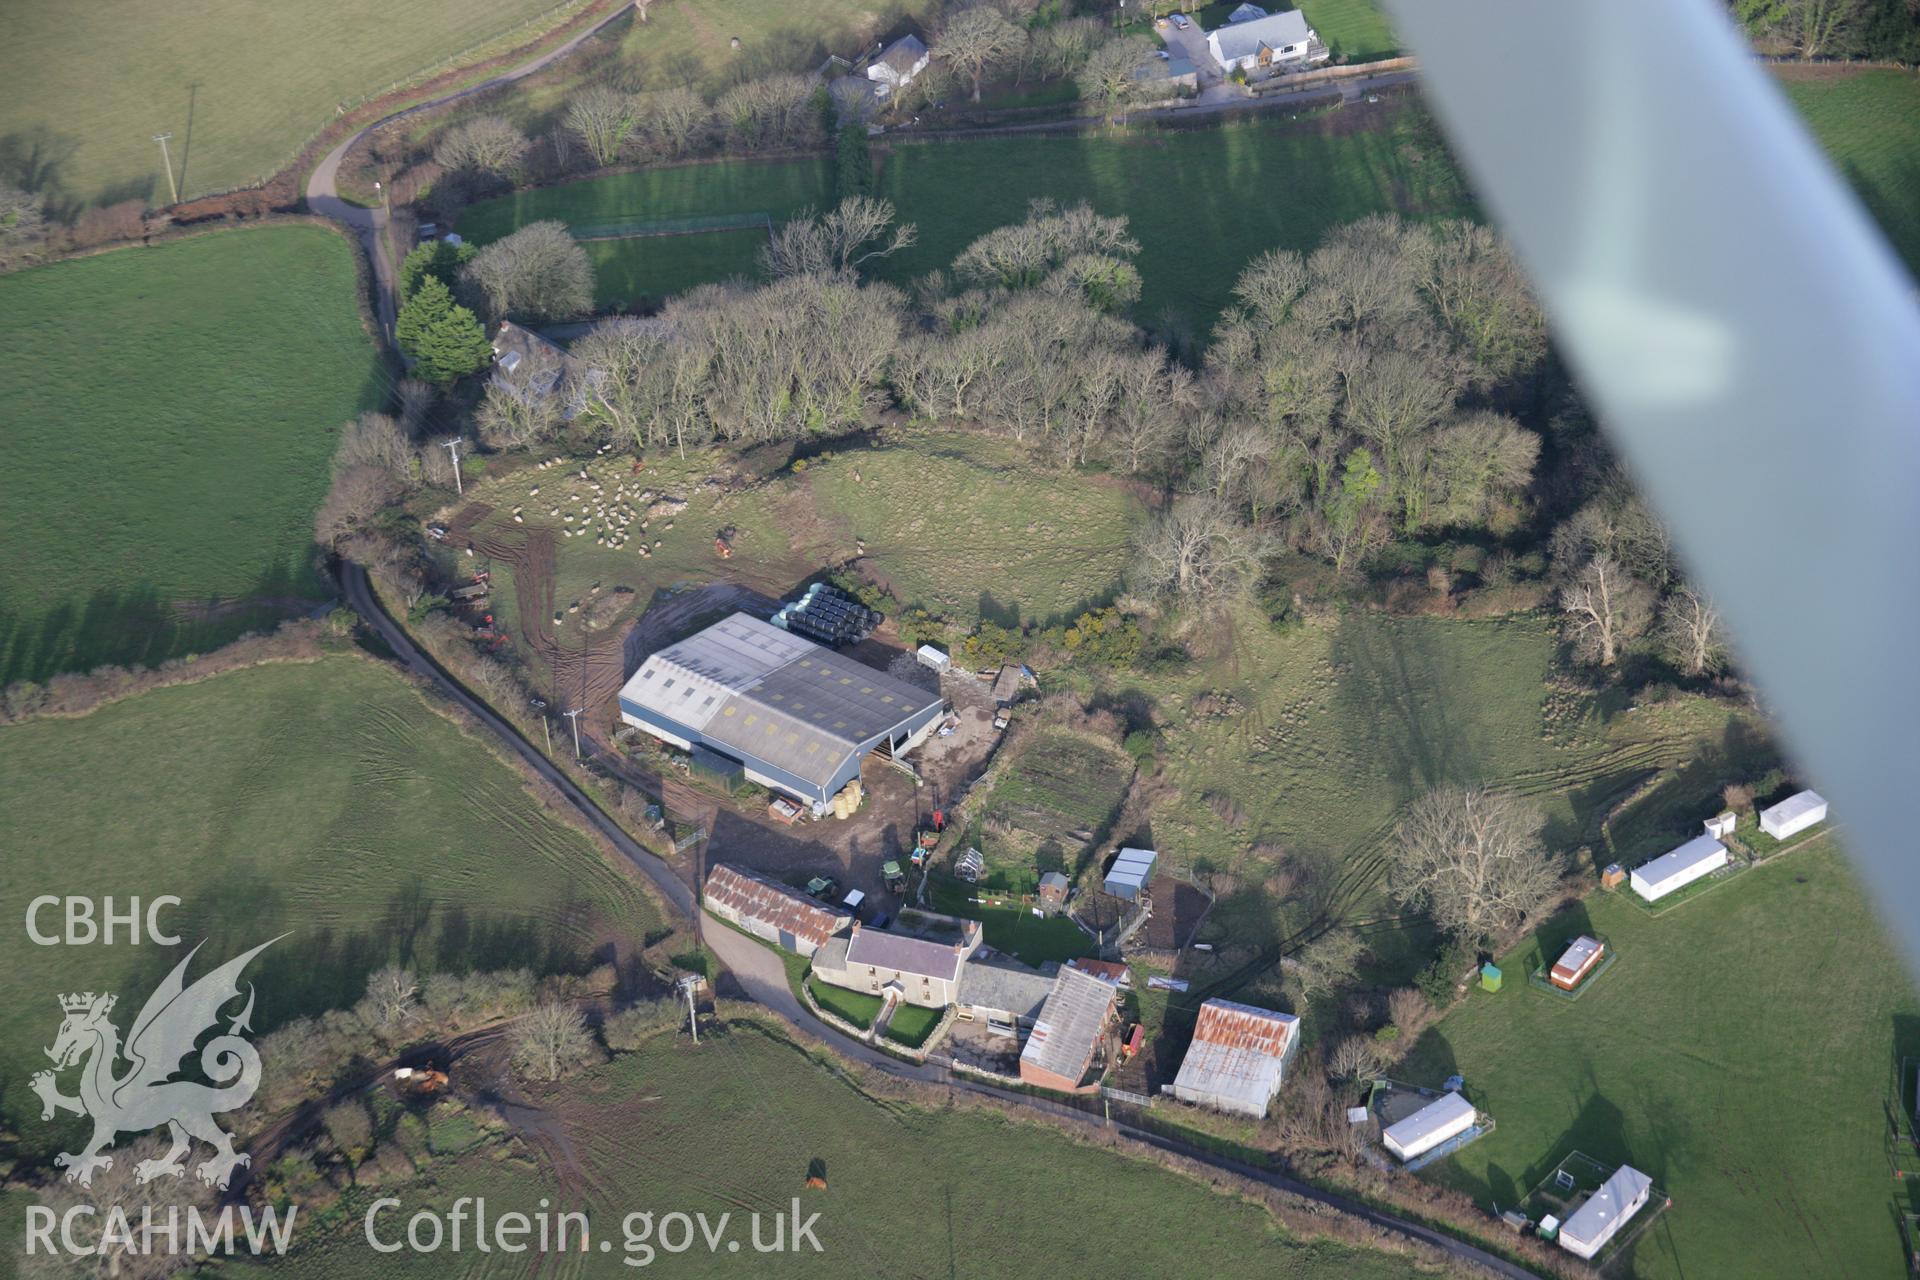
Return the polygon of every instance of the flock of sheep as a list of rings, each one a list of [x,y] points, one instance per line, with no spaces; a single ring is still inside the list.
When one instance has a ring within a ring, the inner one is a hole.
[[[598,479],[584,466],[567,478],[568,492],[560,504],[549,506],[547,515],[562,522],[560,532],[567,538],[593,536],[597,545],[619,550],[638,537],[637,553],[646,558],[663,545],[660,539],[646,540],[650,520],[679,513],[687,503],[618,478]],[[538,470],[575,465],[559,457],[535,464]],[[525,523],[527,508],[524,503],[513,506],[511,514],[515,523]],[[538,499],[543,487],[536,483],[527,489],[527,499]],[[671,518],[663,526],[666,531],[674,528]],[[602,446],[600,453],[607,453],[612,446]]]

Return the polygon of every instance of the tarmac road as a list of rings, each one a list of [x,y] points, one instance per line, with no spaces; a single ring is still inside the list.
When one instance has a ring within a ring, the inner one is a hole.
[[[698,928],[703,940],[753,1001],[779,1014],[799,1035],[825,1044],[839,1054],[889,1074],[995,1098],[1092,1127],[1104,1127],[1102,1118],[1064,1105],[956,1076],[941,1065],[905,1062],[832,1031],[800,1003],[787,984],[784,965],[771,949],[723,925],[708,928],[691,889],[612,820],[564,773],[499,716],[429,659],[375,600],[363,568],[342,561],[340,575],[347,604],[380,635],[408,670],[428,680],[490,730],[537,774],[554,786],[590,824],[652,881],[669,904]],[[1118,1123],[1113,1127],[1137,1141],[1317,1202],[1381,1228],[1444,1251],[1451,1257],[1508,1280],[1536,1280],[1532,1272],[1438,1231],[1372,1208],[1356,1200],[1273,1172],[1233,1161],[1165,1137]]]

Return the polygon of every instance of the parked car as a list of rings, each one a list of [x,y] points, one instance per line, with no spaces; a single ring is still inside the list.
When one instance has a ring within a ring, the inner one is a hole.
[[[1183,30],[1187,29],[1190,25],[1189,21],[1185,15],[1181,14],[1175,14],[1171,16],[1171,21],[1176,28]]]

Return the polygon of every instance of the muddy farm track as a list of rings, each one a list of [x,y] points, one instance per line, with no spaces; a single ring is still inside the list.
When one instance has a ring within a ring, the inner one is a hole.
[[[578,648],[562,642],[552,623],[557,610],[555,531],[539,526],[508,530],[491,520],[495,509],[486,503],[472,503],[463,508],[448,526],[447,540],[510,568],[523,642],[550,671],[554,692],[574,705],[591,709],[614,698],[625,679],[626,651],[618,630],[588,634]]]

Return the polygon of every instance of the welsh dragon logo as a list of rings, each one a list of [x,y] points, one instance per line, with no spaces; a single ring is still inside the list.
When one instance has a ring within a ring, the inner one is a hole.
[[[53,1046],[45,1050],[55,1068],[34,1073],[29,1085],[43,1102],[43,1121],[63,1110],[93,1118],[94,1130],[82,1152],[57,1154],[54,1163],[67,1169],[66,1179],[88,1187],[96,1170],[112,1169],[113,1157],[104,1153],[120,1134],[168,1128],[172,1146],[161,1158],[140,1161],[135,1174],[140,1184],[164,1175],[183,1175],[192,1138],[212,1146],[213,1154],[195,1168],[201,1181],[226,1189],[236,1168],[251,1162],[212,1118],[246,1104],[258,1087],[261,1059],[240,1032],[249,1031],[254,999],[250,983],[245,1007],[199,1050],[200,1067],[212,1085],[174,1078],[204,1032],[217,1026],[222,1008],[241,994],[236,982],[247,964],[274,939],[253,948],[186,986],[182,976],[200,947],[196,946],[155,989],[133,1023],[124,1045],[109,1016],[118,1000],[114,994],[89,992],[59,997],[64,1018]],[[77,1098],[60,1093],[55,1073],[81,1065]],[[123,1073],[115,1073],[122,1059],[129,1065]]]

